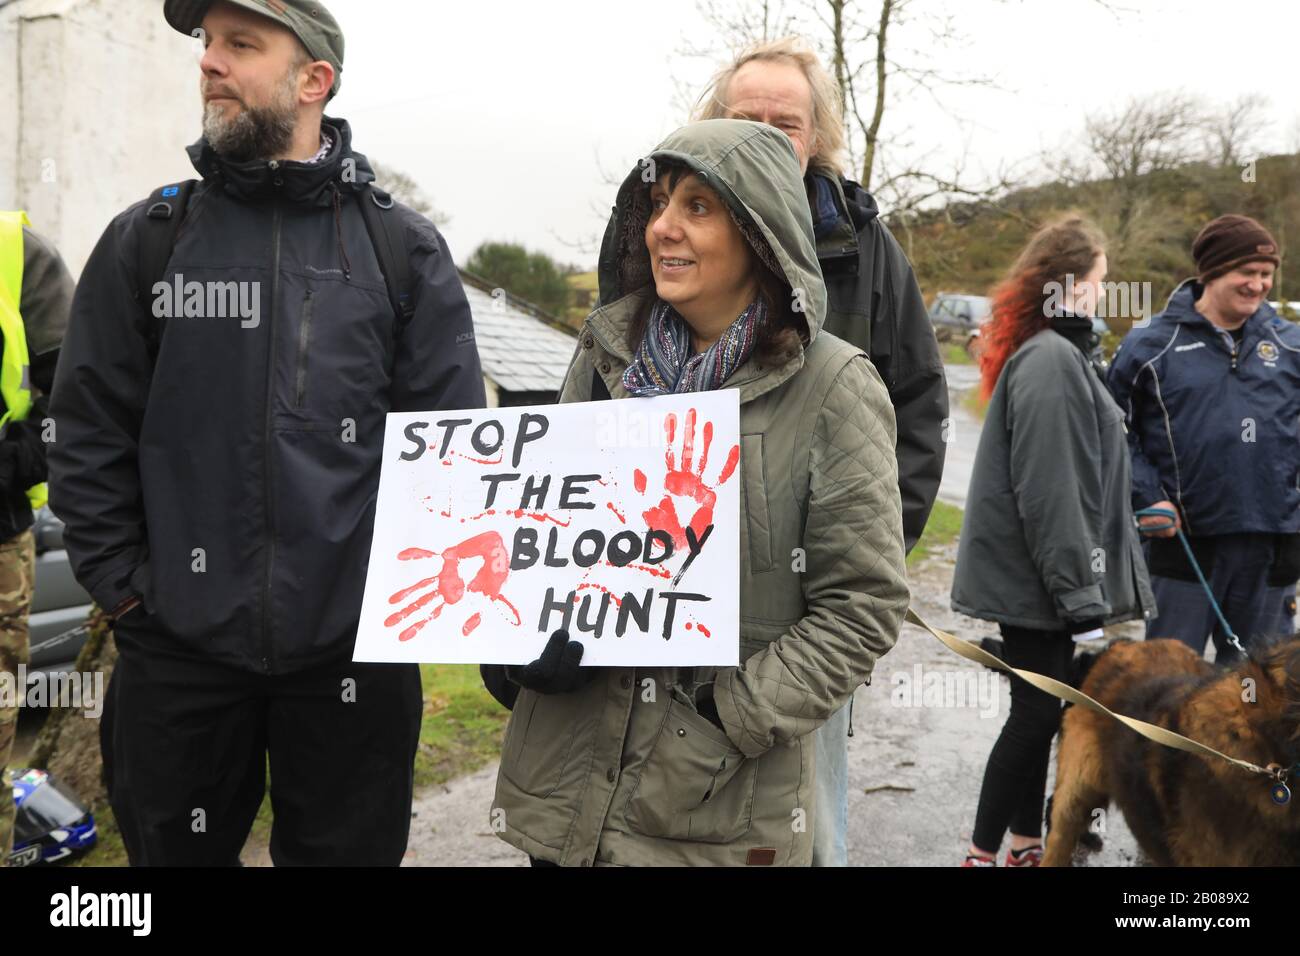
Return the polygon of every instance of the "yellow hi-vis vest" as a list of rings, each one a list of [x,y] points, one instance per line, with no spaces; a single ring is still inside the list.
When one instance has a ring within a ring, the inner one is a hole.
[[[3,337],[3,353],[0,357],[0,396],[7,407],[0,419],[0,433],[10,421],[19,421],[26,418],[32,406],[29,360],[25,330],[20,311],[24,256],[23,225],[32,225],[24,211],[0,211],[0,333]],[[43,483],[27,489],[27,496],[34,510],[41,507],[48,501],[48,487]]]

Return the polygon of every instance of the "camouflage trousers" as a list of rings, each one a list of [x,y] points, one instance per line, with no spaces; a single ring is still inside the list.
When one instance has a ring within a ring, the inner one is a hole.
[[[35,558],[35,544],[33,531],[29,529],[0,544],[0,680],[8,685],[0,699],[0,866],[6,865],[12,849],[15,810],[9,766],[16,730],[18,711],[16,695],[26,691],[17,686],[18,666],[29,661],[28,617],[32,596]]]

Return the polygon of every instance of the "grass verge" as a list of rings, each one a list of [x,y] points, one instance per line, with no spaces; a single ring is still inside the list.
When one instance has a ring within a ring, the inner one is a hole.
[[[510,714],[484,689],[477,665],[421,664],[421,672],[425,703],[415,770],[415,787],[440,783],[473,771],[499,757],[504,730]]]
[[[932,555],[936,549],[952,543],[959,535],[962,526],[963,512],[961,508],[936,500],[921,537],[907,557],[906,562],[909,567]]]
[[[942,359],[945,365],[973,365],[974,361],[962,343],[950,341],[942,345]]]
[[[477,665],[420,665],[425,703],[415,764],[415,784],[417,788],[446,781],[471,772],[497,758],[509,713],[490,696],[482,684]],[[110,806],[106,803],[92,808],[97,828],[97,842],[90,851],[70,864],[76,866],[127,866],[128,862],[121,835]],[[268,845],[273,818],[267,778],[267,790],[250,832],[249,843],[260,846]]]

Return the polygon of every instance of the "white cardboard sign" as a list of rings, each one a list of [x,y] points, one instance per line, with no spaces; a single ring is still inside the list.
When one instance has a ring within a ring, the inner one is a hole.
[[[739,660],[739,397],[734,389],[681,395],[558,405],[388,415],[373,541],[354,659],[359,661],[520,664],[536,659],[551,631],[563,627],[584,644],[583,666],[735,666]]]

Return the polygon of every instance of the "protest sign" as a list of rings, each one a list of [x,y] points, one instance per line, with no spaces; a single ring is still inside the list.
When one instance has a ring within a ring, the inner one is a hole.
[[[739,402],[735,389],[676,396],[528,407],[388,415],[372,550],[354,659],[360,661],[471,663],[525,663],[536,658],[551,631],[563,627],[584,644],[584,666],[737,665],[739,636]]]

